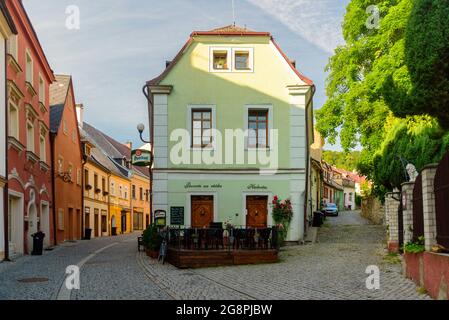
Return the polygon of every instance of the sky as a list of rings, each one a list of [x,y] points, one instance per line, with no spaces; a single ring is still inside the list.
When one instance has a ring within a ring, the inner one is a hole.
[[[165,67],[166,60],[172,60],[194,30],[209,30],[233,23],[232,0],[95,0],[24,0],[23,2],[52,68],[56,74],[71,74],[73,78],[76,101],[85,105],[85,120],[121,142],[132,141],[136,147],[141,145],[136,128],[137,123],[148,123],[147,104],[142,91],[145,82],[160,74]],[[320,109],[326,100],[325,89],[326,74],[324,70],[335,48],[342,43],[341,26],[348,0],[235,0],[235,23],[253,30],[271,32],[289,58],[297,61],[297,69],[313,80],[317,88],[314,104],[315,109]],[[66,7],[76,5],[80,10],[80,29],[70,29],[66,28]],[[334,146],[326,145],[326,149],[339,150],[339,144]]]

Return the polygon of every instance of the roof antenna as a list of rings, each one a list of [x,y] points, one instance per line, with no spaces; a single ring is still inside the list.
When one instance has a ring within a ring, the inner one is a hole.
[[[235,0],[232,0],[232,4],[233,18],[233,25],[235,28],[236,24],[235,11]]]

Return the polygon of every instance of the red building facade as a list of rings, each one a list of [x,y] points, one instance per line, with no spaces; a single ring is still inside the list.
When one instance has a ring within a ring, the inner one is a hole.
[[[52,186],[50,140],[49,85],[56,80],[21,1],[17,0],[7,0],[6,4],[18,31],[17,36],[12,36],[7,43],[7,82],[8,136],[8,224],[7,229],[10,255],[19,254],[29,254],[32,249],[32,234],[40,230],[46,234],[44,245],[49,246],[54,243],[53,231],[54,223],[52,215]]]

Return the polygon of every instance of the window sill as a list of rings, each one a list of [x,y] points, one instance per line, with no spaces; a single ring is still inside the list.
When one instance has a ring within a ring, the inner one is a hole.
[[[17,61],[17,60],[13,55],[9,54],[7,54],[8,62],[16,73],[20,73],[23,72],[22,68],[20,66]]]
[[[50,170],[50,167],[43,161],[38,162],[40,163],[40,167],[42,171],[47,172]]]
[[[21,143],[20,142],[16,137],[10,136],[8,138],[8,145],[13,148],[17,150],[18,152],[22,152],[26,147]]]
[[[28,151],[26,152],[27,160],[28,160],[34,163],[36,163],[40,161],[40,158],[33,152],[35,151]]]
[[[40,109],[42,113],[47,113],[48,109],[46,107],[43,102],[39,102]]]
[[[26,81],[26,85],[27,89],[32,96],[33,97],[37,95],[37,93],[33,86],[33,84],[28,81]]]

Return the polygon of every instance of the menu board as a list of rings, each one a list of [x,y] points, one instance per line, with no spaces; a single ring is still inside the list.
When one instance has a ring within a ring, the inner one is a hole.
[[[173,225],[184,225],[184,207],[171,207],[170,210],[170,224]]]

